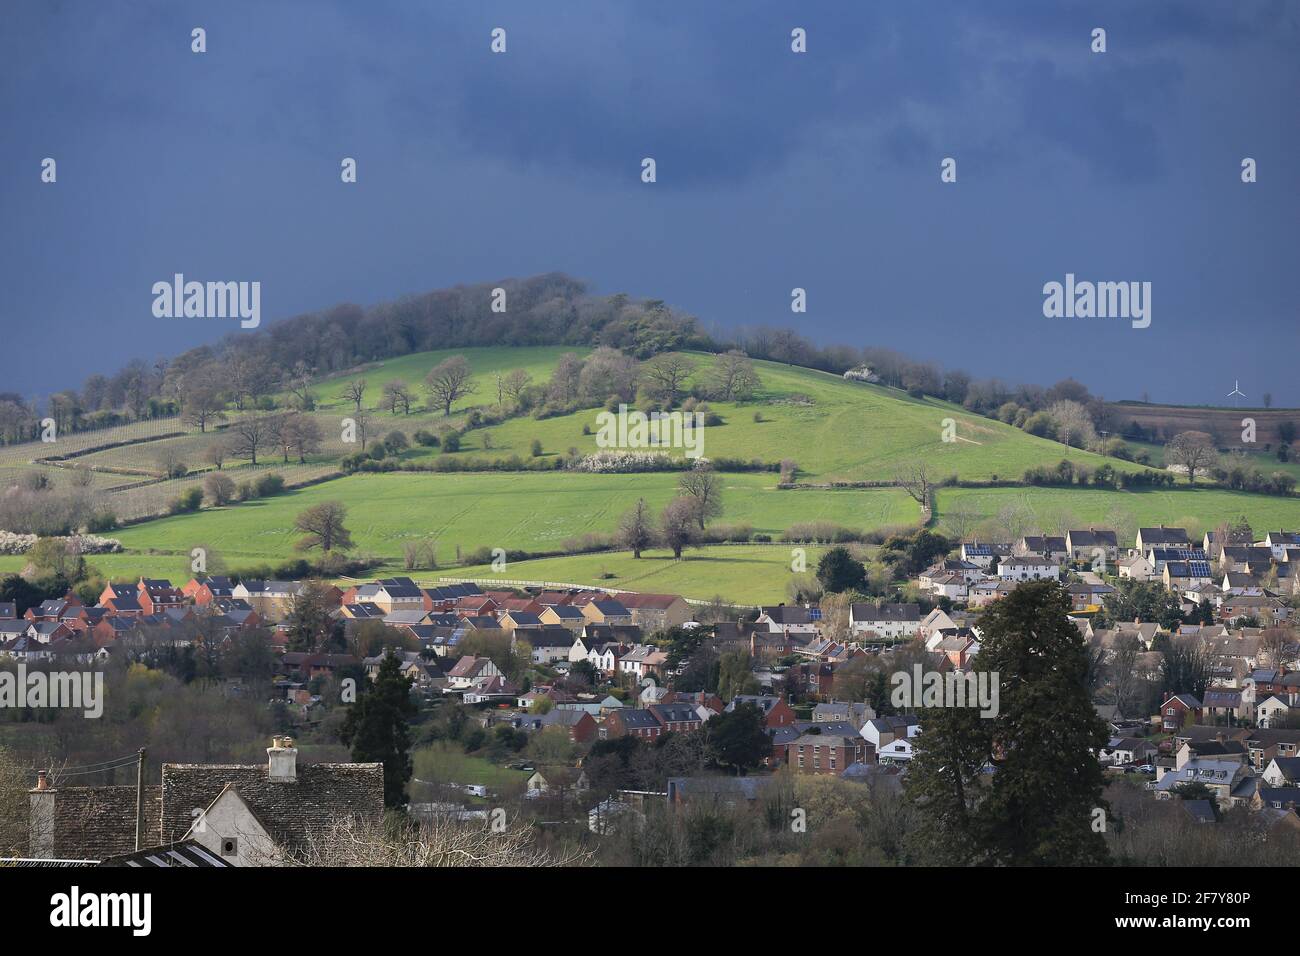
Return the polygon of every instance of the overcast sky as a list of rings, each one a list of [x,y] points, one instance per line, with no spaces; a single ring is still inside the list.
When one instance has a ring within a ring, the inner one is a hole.
[[[1221,404],[1237,378],[1252,404],[1269,390],[1278,404],[1300,405],[1298,306],[1300,198],[1300,2],[912,2],[905,0],[626,3],[568,0],[457,3],[5,0],[0,32],[0,389],[43,395],[140,356],[152,360],[232,331],[230,320],[155,319],[150,286],[179,272],[194,280],[260,280],[263,323],[348,300],[365,305],[443,286],[560,270],[588,280],[596,291],[663,298],[712,326],[794,325],[816,341],[888,346],[981,376],[1048,384],[1072,374],[1106,397]],[[1069,273],[1086,280],[1152,282],[1151,327],[1136,330],[1124,319],[1044,318],[1042,286]],[[790,289],[807,288],[808,314],[790,314]],[[359,183],[340,183],[342,157],[357,158]],[[1241,183],[1242,157],[1258,160],[1258,183]],[[57,159],[57,184],[40,183],[42,158]],[[792,28],[807,29],[807,54],[790,52]],[[208,53],[190,52],[193,27],[206,28]],[[656,159],[658,182],[640,182],[642,157]],[[507,53],[489,51],[492,28],[507,30]],[[1092,28],[1106,28],[1107,53],[1090,52]],[[957,183],[939,181],[944,157],[957,159]]]

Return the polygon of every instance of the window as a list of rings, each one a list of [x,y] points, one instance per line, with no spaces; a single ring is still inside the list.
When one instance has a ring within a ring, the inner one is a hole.
[[[222,839],[220,852],[222,856],[231,857],[238,855],[238,843],[237,838],[227,837]]]

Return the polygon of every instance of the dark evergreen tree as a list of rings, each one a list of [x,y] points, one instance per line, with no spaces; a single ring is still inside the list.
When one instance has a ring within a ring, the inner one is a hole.
[[[836,593],[850,590],[861,589],[865,586],[865,569],[862,563],[854,559],[846,547],[833,547],[825,553],[819,561],[816,576],[825,591]]]
[[[406,802],[406,788],[413,770],[410,754],[409,721],[417,712],[410,695],[411,680],[400,673],[400,658],[390,653],[382,662],[375,680],[364,684],[358,700],[350,707],[340,735],[344,743],[350,746],[352,759],[356,762],[383,762],[385,806],[391,808],[402,807]]]
[[[1104,775],[1095,753],[1108,741],[1107,729],[1093,709],[1087,688],[1089,661],[1082,635],[1069,619],[1070,603],[1067,591],[1058,582],[1028,582],[990,607],[981,620],[982,648],[972,667],[996,680],[999,691],[997,715],[984,718],[978,708],[926,708],[921,714],[924,731],[916,738],[918,752],[909,769],[907,789],[925,804],[921,838],[937,861],[973,864],[1062,866],[1099,865],[1110,859],[1098,822],[1110,811],[1103,798]]]

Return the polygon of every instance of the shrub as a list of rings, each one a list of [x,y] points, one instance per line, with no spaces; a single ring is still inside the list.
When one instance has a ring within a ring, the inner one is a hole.
[[[277,495],[283,492],[285,488],[285,482],[282,476],[275,474],[268,474],[258,478],[255,485],[257,497],[268,497]]]
[[[415,432],[413,438],[416,443],[423,447],[436,447],[440,444],[438,436],[422,429]]]
[[[199,487],[193,487],[186,490],[179,496],[171,501],[169,505],[169,512],[173,514],[187,513],[197,511],[201,506],[203,498],[203,489]]]
[[[534,438],[531,443],[530,447],[531,455],[534,457],[538,457],[542,455],[543,451],[543,446],[540,439]]]
[[[204,480],[203,488],[211,504],[215,506],[223,506],[227,504],[234,498],[236,491],[236,484],[229,476],[219,473],[215,473],[207,476]]]

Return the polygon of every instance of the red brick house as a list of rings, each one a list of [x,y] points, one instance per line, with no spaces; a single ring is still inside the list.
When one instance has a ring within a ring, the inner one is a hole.
[[[610,711],[605,720],[605,737],[612,738],[630,735],[653,741],[664,731],[660,722],[649,710],[632,708],[621,708]]]
[[[746,704],[756,707],[764,716],[765,727],[772,729],[793,725],[796,720],[796,715],[783,698],[771,695],[737,695],[726,707],[727,712],[734,710],[736,706]]]
[[[808,774],[840,774],[851,764],[863,761],[868,745],[860,736],[852,738],[835,734],[805,734],[787,745],[787,763],[794,772]]]
[[[1191,694],[1178,694],[1171,697],[1162,704],[1160,712],[1162,730],[1166,732],[1173,732],[1179,730],[1189,723],[1197,725],[1201,721],[1203,709],[1201,702]]]

